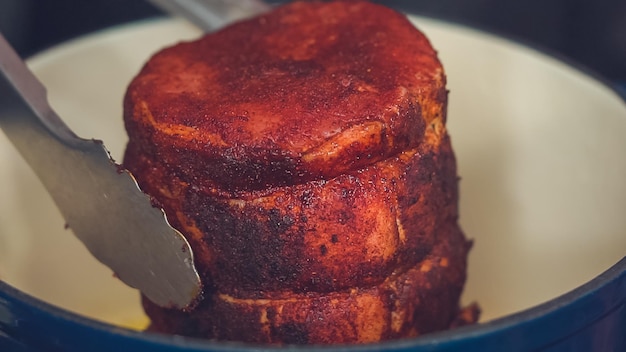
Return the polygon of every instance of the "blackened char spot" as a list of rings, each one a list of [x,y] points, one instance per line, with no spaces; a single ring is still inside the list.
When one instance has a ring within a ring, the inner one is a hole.
[[[217,200],[200,196],[191,190],[186,198],[185,210],[194,220],[204,235],[203,239],[212,250],[215,269],[213,273],[216,285],[237,285],[241,289],[247,289],[270,286],[274,280],[283,281],[292,286],[303,268],[289,259],[299,257],[298,248],[293,246],[286,246],[287,240],[285,232],[294,224],[293,218],[277,209],[272,209],[259,216],[258,212],[245,208],[238,210],[229,207],[227,203]],[[296,231],[288,235],[299,235]],[[238,215],[235,211],[242,211]]]
[[[301,196],[302,207],[309,207],[312,205],[313,199],[313,193],[309,190],[305,190]]]
[[[286,344],[300,344],[300,345],[309,343],[309,335],[305,324],[293,323],[286,323],[276,327],[272,327],[272,335],[276,336],[277,340],[281,341]]]
[[[320,248],[321,255],[324,256],[326,255],[328,250],[327,249],[326,245],[321,245]]]
[[[272,208],[269,212],[269,226],[275,231],[273,232],[279,233],[283,232],[287,229],[294,224],[294,219],[286,214],[282,215],[280,210],[276,208]]]
[[[269,321],[273,321],[275,320],[277,316],[277,312],[275,308],[271,306],[269,306],[267,310],[267,317]]]

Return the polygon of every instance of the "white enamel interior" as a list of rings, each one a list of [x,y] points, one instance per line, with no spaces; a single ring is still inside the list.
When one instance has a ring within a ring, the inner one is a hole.
[[[461,177],[461,222],[468,236],[476,240],[469,262],[469,278],[463,302],[478,301],[483,309],[483,320],[489,320],[528,308],[564,293],[588,281],[626,255],[626,106],[615,93],[587,75],[539,52],[481,32],[432,20],[413,18],[438,50],[445,67],[451,92],[448,119]],[[108,269],[93,260],[84,247],[64,227],[64,223],[47,194],[4,136],[0,133],[0,278],[28,293],[66,309],[104,321],[127,326],[138,326],[143,320],[137,292],[118,282]],[[47,51],[30,60],[29,65],[48,88],[51,104],[73,130],[82,137],[102,139],[116,160],[120,160],[126,139],[122,121],[122,98],[126,85],[148,57],[158,49],[182,39],[196,38],[200,32],[185,23],[173,21],[157,21],[122,27],[70,42]]]

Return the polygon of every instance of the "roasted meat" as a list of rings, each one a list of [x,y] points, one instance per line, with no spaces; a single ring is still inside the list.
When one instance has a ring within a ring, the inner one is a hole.
[[[154,331],[222,340],[283,344],[365,343],[417,335],[450,327],[459,315],[459,299],[465,279],[466,258],[470,246],[457,224],[457,176],[454,156],[445,127],[447,95],[444,72],[430,43],[403,15],[382,6],[362,1],[338,1],[330,2],[293,2],[259,17],[240,22],[194,41],[177,44],[154,55],[130,84],[124,103],[124,118],[129,137],[124,163],[147,193],[164,208],[171,223],[183,232],[191,244],[204,286],[203,299],[186,311],[162,308],[143,300]]]

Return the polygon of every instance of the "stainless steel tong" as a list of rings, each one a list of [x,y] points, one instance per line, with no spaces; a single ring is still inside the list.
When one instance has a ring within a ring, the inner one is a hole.
[[[212,31],[236,20],[253,16],[268,11],[271,7],[262,0],[148,0],[153,4],[170,14],[184,18],[206,32]]]
[[[200,280],[194,266],[192,252],[185,238],[168,224],[161,210],[152,206],[150,198],[139,189],[132,175],[113,162],[101,141],[78,138],[48,105],[45,88],[35,77],[5,39],[0,34],[0,126],[9,139],[42,182],[65,218],[67,225],[97,259],[109,267],[125,283],[142,291],[149,299],[162,306],[187,307],[200,292]]]
[[[112,161],[102,141],[80,138],[74,134],[48,104],[45,89],[1,34],[0,37],[0,127],[42,182],[65,218],[67,225],[97,259],[110,268],[123,282],[138,289],[156,304],[165,307],[182,308],[189,307],[202,291],[202,284],[194,264],[192,251],[184,236],[169,225],[162,210],[153,206],[149,197],[140,190],[131,174]],[[262,12],[269,8],[262,1],[252,0],[239,1],[217,0],[151,0],[171,13],[181,15],[205,30],[214,29],[232,20]]]

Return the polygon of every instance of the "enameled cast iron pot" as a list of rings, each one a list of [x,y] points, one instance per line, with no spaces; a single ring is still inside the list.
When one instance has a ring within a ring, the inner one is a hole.
[[[461,225],[475,243],[470,259],[469,278],[463,301],[478,301],[484,310],[481,324],[413,339],[373,345],[332,347],[340,350],[438,351],[626,351],[626,157],[626,103],[601,80],[541,52],[486,33],[430,19],[410,17],[427,34],[438,51],[446,69],[450,89],[449,126],[461,176]],[[109,270],[98,264],[64,227],[62,220],[47,194],[2,134],[0,138],[0,296],[0,351],[252,351],[264,347],[209,342],[137,332],[145,323],[137,293],[114,279]],[[119,27],[60,45],[30,59],[29,64],[47,87],[53,107],[80,136],[102,139],[119,161],[126,139],[122,124],[121,99],[127,83],[153,51],[171,43],[200,35],[192,26],[177,21],[153,21]],[[304,351],[317,347],[298,347]]]

